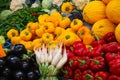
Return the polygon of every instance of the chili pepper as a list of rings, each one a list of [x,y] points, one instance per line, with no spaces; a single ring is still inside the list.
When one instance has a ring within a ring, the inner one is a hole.
[[[96,39],[96,40],[93,41],[91,45],[94,47],[99,46],[97,45],[102,45],[106,43],[104,39],[101,39],[101,41],[97,35],[94,35]]]
[[[104,39],[107,43],[112,42],[116,42],[116,38],[115,37],[114,32],[107,32],[109,33],[105,34],[103,38],[104,38]]]
[[[116,58],[118,59],[115,59],[109,62],[109,68],[111,73],[116,75],[120,76],[120,58]]]
[[[105,54],[105,57],[108,63],[113,60],[117,58],[120,58],[120,53],[119,52],[117,53],[113,53],[109,52]]]
[[[85,43],[84,45],[82,41],[75,41],[73,44],[73,48],[75,49],[79,47],[85,47]]]
[[[82,56],[83,52],[85,49],[84,47],[76,47],[78,48],[74,49],[74,52],[76,56]]]
[[[83,72],[82,79],[83,80],[94,80],[94,73],[90,70],[86,70]]]
[[[118,46],[117,48],[118,44],[116,43],[109,43],[104,45],[103,46],[103,51],[106,52],[118,52]]]
[[[68,64],[69,62],[69,65],[73,71],[74,70],[77,68],[78,68],[79,64],[78,59],[77,61],[78,57],[74,56],[70,58]]]
[[[64,73],[63,76],[65,78],[69,79],[73,78],[73,73],[72,69],[68,66],[64,66],[62,72]]]
[[[109,76],[109,73],[104,71],[100,71],[96,73],[95,76],[95,80],[107,80]]]
[[[120,80],[120,77],[116,75],[110,75],[108,79],[109,80]]]
[[[102,45],[97,45],[99,46],[94,47],[92,53],[92,57],[97,56],[103,56],[104,54],[102,50],[103,49]]]
[[[90,58],[86,56],[82,57],[80,57],[77,59],[79,63],[79,66],[80,70],[84,71],[85,70],[89,68],[90,60]]]
[[[105,66],[106,62],[105,64],[105,60],[102,56],[98,56],[96,57],[95,57],[91,60],[90,67],[93,71],[97,71],[104,70],[106,65]]]
[[[37,16],[38,18],[39,14],[40,13],[35,12],[31,14],[33,15],[31,16]]]
[[[74,72],[74,80],[81,80],[82,78],[82,71],[81,73],[80,69],[76,69]]]

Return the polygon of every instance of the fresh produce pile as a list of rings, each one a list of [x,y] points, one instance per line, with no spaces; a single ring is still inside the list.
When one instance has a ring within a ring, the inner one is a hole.
[[[33,0],[29,7],[23,7],[27,4],[22,1],[22,5],[20,2],[18,7],[14,7],[18,5],[18,4],[13,5],[11,2],[11,10],[13,10],[7,17],[7,18],[0,23],[0,72],[3,74],[0,74],[0,80],[12,80],[10,79],[17,80],[66,80],[70,79],[75,80],[120,80],[120,23],[120,12],[119,14],[120,8],[120,0],[91,0],[93,1],[87,0],[45,0],[41,1],[37,0]]]
[[[24,47],[25,46],[21,44],[17,44],[13,46],[10,47],[12,48],[8,50],[7,54],[8,55],[2,58],[0,58],[0,72],[1,72],[0,76],[0,80],[38,80],[40,76],[40,74],[38,66],[36,62],[35,56],[33,55],[32,55],[33,54],[28,52],[30,51],[26,51],[28,50]],[[28,56],[27,54],[28,54],[32,56]],[[3,52],[1,51],[0,51],[1,53]]]
[[[69,79],[70,78],[76,80],[119,80],[120,78],[120,73],[119,69],[120,69],[119,63],[120,57],[120,43],[114,42],[116,41],[115,38],[114,34],[110,32],[111,33],[107,33],[104,37],[104,39],[98,40],[93,41],[91,46],[88,47],[80,41],[77,41],[73,43],[73,50],[72,50],[69,48],[67,49],[68,59],[67,63],[65,65],[62,70],[63,74],[64,77]]]

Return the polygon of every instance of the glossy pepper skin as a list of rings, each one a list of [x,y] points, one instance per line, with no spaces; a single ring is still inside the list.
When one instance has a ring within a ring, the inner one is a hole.
[[[95,57],[91,60],[90,67],[92,70],[96,72],[96,71],[105,70],[106,62],[105,64],[105,60],[102,56],[99,56]]]
[[[71,50],[67,48],[66,51],[68,58],[68,60],[72,57],[76,55],[72,52],[74,51],[71,51]]]
[[[16,44],[11,47],[11,52],[15,54],[17,56],[21,56],[23,54],[27,54],[27,50],[24,45],[20,44]]]
[[[104,39],[107,43],[111,42],[115,42],[116,40],[114,33],[115,32],[107,32],[109,33],[105,34],[103,38],[104,38]]]
[[[118,52],[118,44],[116,43],[110,43],[103,45],[103,51],[106,52],[114,52],[112,53],[117,52]]]
[[[109,76],[109,73],[104,71],[100,71],[96,73],[95,76],[95,80],[107,80]]]
[[[96,40],[92,42],[92,46],[95,47],[99,45],[102,45],[106,43],[103,39],[99,40]]]
[[[76,47],[78,48],[74,49],[74,52],[76,56],[82,56],[83,54],[84,49],[85,51],[85,47]]]
[[[75,41],[73,44],[73,50],[74,48],[73,52],[74,52],[76,56],[82,56],[82,54],[86,47],[85,48],[85,44],[82,43],[84,42],[79,41]]]
[[[92,57],[99,56],[103,56],[104,55],[103,50],[103,46],[101,45],[97,45],[99,46],[94,47],[92,51]]]
[[[68,64],[69,62],[69,65],[73,71],[74,70],[77,68],[78,68],[79,63],[77,59],[79,58],[75,56],[74,56],[70,58]]]
[[[120,58],[120,52],[116,53],[113,53],[109,52],[105,54],[105,57],[108,63],[113,60],[119,58]]]
[[[75,49],[79,47],[85,47],[85,43],[84,45],[82,41],[75,41],[73,44],[73,48]]]
[[[108,79],[109,80],[120,80],[120,77],[116,75],[110,75]]]
[[[66,67],[63,67],[62,73],[63,71],[63,77],[68,79],[72,79],[73,77],[73,73],[72,69],[68,66],[64,66]]]
[[[82,78],[82,71],[81,73],[80,69],[76,69],[74,72],[74,80],[81,80]]]
[[[110,73],[111,72],[113,74],[120,76],[120,58],[116,58],[118,59],[115,59],[109,62]]]
[[[80,70],[83,71],[88,69],[90,65],[90,58],[86,56],[82,57],[79,57],[78,59],[79,65],[78,65]]]
[[[94,80],[94,74],[91,70],[87,69],[89,70],[85,70],[82,75],[82,80]]]

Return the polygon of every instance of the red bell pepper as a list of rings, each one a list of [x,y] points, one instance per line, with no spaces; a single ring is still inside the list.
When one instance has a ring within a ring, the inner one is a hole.
[[[95,80],[107,80],[109,76],[109,73],[104,71],[100,71],[96,73],[95,76]]]
[[[111,73],[116,75],[120,76],[120,58],[116,58],[118,59],[115,59],[109,62],[109,68]]]
[[[116,42],[116,38],[115,37],[114,32],[107,32],[109,33],[105,34],[103,38],[104,38],[104,39],[107,43],[112,42]]]
[[[81,56],[86,56],[91,57],[92,55],[92,50],[88,48],[85,48],[83,51]]]
[[[101,41],[97,35],[94,35],[96,39],[96,40],[93,41],[91,45],[94,47],[99,46],[97,45],[102,45],[106,43],[104,39],[101,39]]]
[[[97,45],[102,45],[106,43],[102,38],[101,40],[97,40],[93,41],[91,45],[94,47],[99,46]]]
[[[76,70],[74,69],[78,68],[79,64],[78,59],[77,61],[78,57],[74,56],[70,58],[68,62],[70,67],[71,67],[72,70]]]
[[[67,57],[68,55],[68,61],[69,59],[70,58],[76,55],[74,55],[74,54],[70,49],[66,49]]]
[[[73,77],[73,73],[72,69],[68,66],[64,66],[62,70],[63,74],[63,77],[68,79],[72,79]]]
[[[74,80],[81,80],[82,78],[82,71],[81,73],[80,69],[76,69],[74,72]]]
[[[86,56],[82,57],[80,57],[77,59],[79,63],[79,68],[82,72],[83,71],[89,68],[90,62],[90,58]]]
[[[108,79],[109,80],[120,80],[120,76],[114,75],[110,75]]]
[[[102,52],[103,46],[101,45],[97,45],[99,46],[94,47],[92,51],[92,57],[99,56],[103,56],[104,54],[103,50]]]
[[[91,61],[90,64],[90,68],[94,71],[98,71],[105,70],[106,65],[105,60],[102,56],[96,56],[98,57],[94,57]]]
[[[113,60],[119,58],[120,58],[120,52],[116,53],[113,53],[109,52],[105,54],[105,57],[108,63]]]
[[[119,53],[120,51],[120,43],[117,43],[117,47]]]
[[[118,44],[116,43],[110,43],[103,45],[103,51],[106,52],[114,52],[112,53],[117,52],[118,52]]]
[[[82,80],[94,80],[94,73],[90,70],[85,70],[82,75]]]
[[[82,56],[83,52],[85,49],[85,47],[78,47],[74,49],[74,54],[77,56]]]
[[[73,44],[73,48],[75,49],[79,47],[85,47],[85,43],[84,45],[82,41],[75,41]]]

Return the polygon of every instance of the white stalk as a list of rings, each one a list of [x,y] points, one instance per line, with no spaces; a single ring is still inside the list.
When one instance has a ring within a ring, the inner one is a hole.
[[[35,54],[36,56],[36,60],[38,64],[41,63],[41,58],[42,60],[41,55],[41,51],[37,49],[36,50],[34,49]]]
[[[61,60],[60,60],[56,66],[57,69],[61,69],[67,61],[67,57],[66,48],[64,48],[63,56]]]
[[[41,63],[44,63],[45,61],[44,53],[43,53],[41,49],[38,50],[41,52],[41,58],[40,56],[41,60]]]
[[[44,62],[47,62],[48,60],[47,61],[48,57],[47,48],[46,48],[44,44],[43,44],[42,48],[42,52],[44,56]]]
[[[51,47],[48,52],[48,62],[49,64],[52,60],[52,55],[54,51]]]
[[[62,57],[62,43],[61,43],[59,48],[58,48],[57,52],[53,58],[51,65],[52,64],[54,66],[56,66],[59,61]]]

